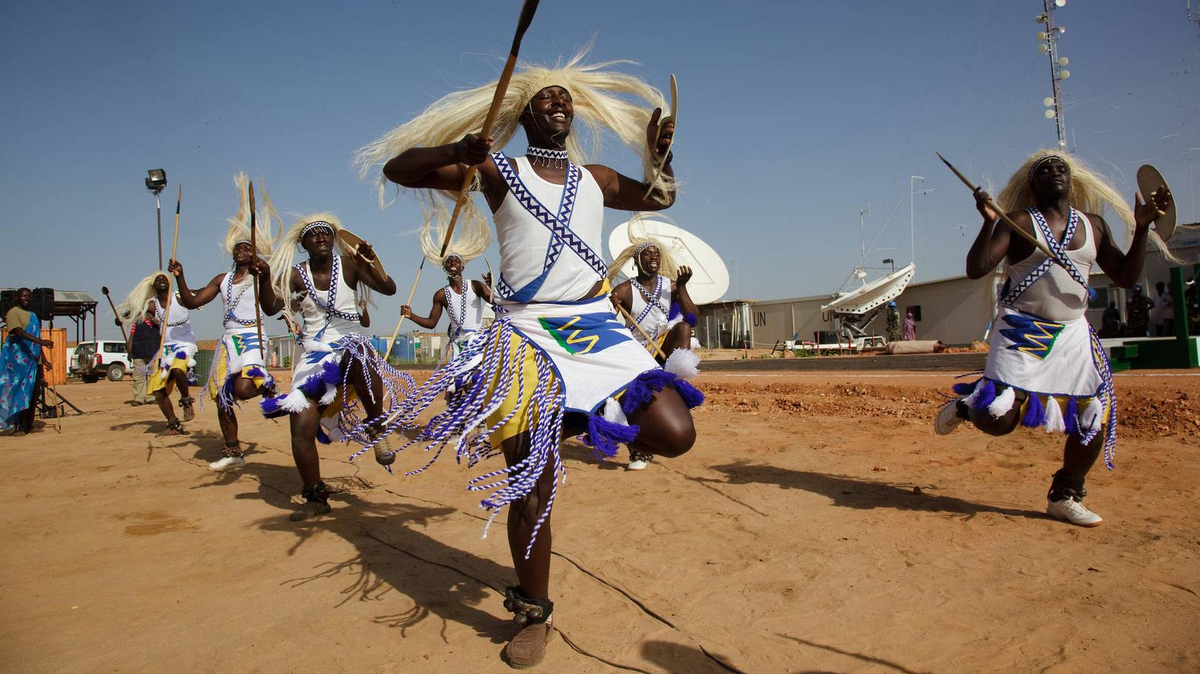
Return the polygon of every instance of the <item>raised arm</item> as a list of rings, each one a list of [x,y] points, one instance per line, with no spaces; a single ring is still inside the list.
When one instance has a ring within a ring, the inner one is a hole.
[[[632,211],[654,211],[666,209],[674,203],[677,194],[673,190],[667,194],[668,200],[665,205],[646,196],[649,185],[624,175],[606,166],[595,164],[586,166],[598,183],[604,196],[604,205],[609,208]],[[656,160],[661,158],[667,150],[674,132],[674,123],[666,124],[661,135],[657,132],[662,111],[656,108],[647,126],[647,144]],[[663,168],[663,174],[670,177],[674,176],[670,155]]]
[[[976,207],[983,219],[982,227],[968,252],[966,259],[966,275],[972,279],[979,279],[991,272],[1010,252],[1010,247],[1015,243],[1012,239],[1012,233],[1007,225],[1000,225],[998,216],[987,206],[990,196],[987,192],[978,187],[974,194],[976,201]],[[1028,214],[1023,212],[1009,213],[1010,218],[1023,225],[1029,218]]]
[[[675,299],[679,304],[682,311],[685,315],[690,314],[694,317],[698,317],[699,311],[690,296],[687,290],[687,284],[692,276],[692,270],[686,266],[681,266],[674,287]]]
[[[504,185],[494,164],[488,159],[494,138],[485,139],[473,134],[468,134],[458,142],[436,147],[418,147],[409,149],[387,162],[383,169],[384,176],[391,181],[405,187],[456,191],[461,188],[469,167],[475,166],[481,177],[486,198],[493,210],[498,208],[504,197]]]
[[[396,285],[393,279],[374,265],[376,256],[371,246],[364,241],[353,256],[349,255],[343,255],[343,268],[347,270],[346,275],[347,284],[354,288],[355,284],[361,282],[369,288],[389,297],[396,293]]]
[[[1145,257],[1145,251],[1149,227],[1160,211],[1164,211],[1170,206],[1172,197],[1170,191],[1164,188],[1152,193],[1150,200],[1144,203],[1140,193],[1135,194],[1134,212],[1135,230],[1128,252],[1122,253],[1115,243],[1110,228],[1101,216],[1087,213],[1087,217],[1093,224],[1093,230],[1097,237],[1097,263],[1116,285],[1123,288],[1131,288],[1141,275]]]
[[[176,284],[181,306],[187,309],[196,309],[213,300],[220,293],[220,285],[223,275],[218,275],[207,285],[198,291],[194,292],[189,288],[185,278],[183,266],[179,261],[173,259],[168,262],[167,270],[176,277]]]
[[[175,260],[171,260],[167,269],[176,275],[180,302],[183,307],[189,309],[195,309],[205,305],[215,299],[221,292],[221,283],[224,278],[223,274],[216,275],[205,287],[193,292],[188,286],[185,280],[182,264]]]
[[[442,315],[445,302],[444,294],[441,290],[437,290],[433,296],[430,314],[428,317],[417,316],[412,311],[411,307],[407,305],[401,306],[401,312],[403,316],[422,328],[428,329],[432,329],[436,327]]]

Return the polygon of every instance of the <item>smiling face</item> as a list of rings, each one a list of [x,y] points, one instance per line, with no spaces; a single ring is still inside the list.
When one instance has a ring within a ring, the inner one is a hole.
[[[1040,199],[1060,199],[1070,194],[1071,178],[1069,166],[1062,160],[1056,157],[1052,157],[1037,164],[1030,177],[1030,183],[1035,195]]]
[[[648,275],[657,275],[660,269],[661,255],[657,246],[651,245],[641,251],[636,258],[636,263],[639,270]]]
[[[233,261],[238,265],[247,265],[253,260],[253,250],[249,242],[240,242],[233,248]]]
[[[560,86],[550,86],[539,91],[529,102],[520,120],[532,145],[556,148],[561,148],[570,134],[574,113],[573,101],[570,92]]]
[[[442,266],[448,277],[453,278],[458,277],[461,273],[464,266],[460,257],[452,256],[445,259]]]
[[[332,250],[334,236],[331,230],[325,227],[319,227],[311,230],[302,238],[301,245],[308,252],[310,256],[321,257],[326,257],[330,255]]]
[[[22,288],[17,291],[15,298],[15,302],[21,309],[28,310],[31,302],[31,291],[26,288]]]
[[[155,277],[153,284],[154,290],[160,293],[168,291],[170,287],[169,280],[165,274],[160,274]]]

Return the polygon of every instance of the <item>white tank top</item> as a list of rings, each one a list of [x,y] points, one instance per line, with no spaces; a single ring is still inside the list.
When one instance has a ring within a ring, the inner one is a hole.
[[[220,285],[224,316],[224,327],[227,332],[234,331],[243,331],[254,328],[257,324],[257,314],[254,303],[254,291],[253,284],[255,277],[247,272],[241,283],[233,284],[234,272],[228,272]]]
[[[603,256],[602,232],[604,203],[601,189],[587,169],[573,164],[568,165],[568,177],[565,186],[551,183],[539,177],[525,157],[507,158],[500,152],[491,156],[509,189],[494,216],[500,255],[500,276],[496,284],[496,303],[556,302],[582,300],[595,284],[603,278],[607,269]]]
[[[354,290],[348,286],[341,271],[341,255],[333,255],[329,290],[318,290],[313,283],[308,262],[300,263],[294,267],[300,274],[307,291],[306,295],[301,302],[300,313],[303,324],[301,328],[301,341],[316,340],[329,344],[348,334],[356,332],[360,325],[361,317],[358,312]],[[331,294],[334,295],[332,308],[330,304]]]
[[[671,282],[661,275],[649,286],[642,286],[636,278],[630,279],[631,291],[631,314],[645,332],[653,338],[657,338],[661,333],[665,332],[668,321],[671,299]],[[643,341],[641,334],[634,329],[634,337],[639,341]]]
[[[1009,266],[1006,288],[1016,299],[1004,302],[1015,309],[1054,321],[1067,321],[1082,317],[1088,306],[1088,291],[1086,286],[1060,265],[1050,261],[1045,253],[1036,248],[1030,256]],[[1096,243],[1091,223],[1083,213],[1072,209],[1071,217],[1074,221],[1068,223],[1067,247],[1073,242],[1075,230],[1083,228],[1083,244],[1079,249],[1066,251],[1066,256],[1073,264],[1080,278],[1086,283],[1096,258]],[[1034,220],[1034,229],[1039,241],[1048,245],[1047,234],[1051,232],[1037,209],[1028,209]]]
[[[462,333],[478,331],[481,327],[483,314],[483,300],[473,291],[473,285],[468,279],[462,279],[461,293],[455,290],[450,283],[443,288],[450,323],[447,331],[450,339],[457,339]]]
[[[192,329],[188,310],[181,305],[177,297],[172,299],[169,309],[169,319],[165,322],[166,328],[165,343],[190,343],[194,344],[196,340]],[[156,296],[152,300],[154,306],[156,318],[159,322],[160,326],[164,325],[162,308]]]

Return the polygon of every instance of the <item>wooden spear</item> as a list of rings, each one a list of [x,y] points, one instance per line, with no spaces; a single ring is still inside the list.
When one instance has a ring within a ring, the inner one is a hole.
[[[522,39],[531,23],[540,0],[525,0],[521,10],[516,31],[506,63],[497,84],[492,103],[486,116],[480,136],[486,139],[490,134],[515,68]],[[476,166],[471,166],[467,169],[440,251],[440,256],[444,256],[449,245],[461,210],[470,195],[470,189],[477,171]],[[425,263],[423,258],[405,304],[410,306]],[[402,313],[388,344],[388,356],[400,331],[404,318]]]
[[[123,323],[121,322],[114,303],[111,298],[109,290],[106,286],[102,286],[102,292],[106,297],[114,314],[118,326],[128,347],[130,339],[125,330]]]
[[[1029,241],[1049,258],[1065,268],[1065,264],[1051,251],[1047,245],[1037,239],[1036,236],[1026,231],[1009,218],[1003,210],[993,200],[989,198],[986,205],[997,214],[999,219],[1010,227],[1012,231]],[[973,193],[979,189],[962,173],[940,154],[935,152],[939,158],[961,181],[971,189]]]
[[[639,333],[646,341],[647,350],[651,350],[651,346],[654,353],[665,361],[666,356],[655,340],[644,330],[628,310],[625,309],[622,304],[617,303],[616,306],[622,315]]]
[[[249,181],[250,234],[252,253],[252,267],[258,260],[256,226],[256,209],[253,182]],[[261,314],[258,289],[259,278],[256,274],[252,274],[253,295],[256,314],[256,326],[260,352],[265,367],[266,361],[265,348],[263,340]],[[268,229],[270,224],[268,220]]]

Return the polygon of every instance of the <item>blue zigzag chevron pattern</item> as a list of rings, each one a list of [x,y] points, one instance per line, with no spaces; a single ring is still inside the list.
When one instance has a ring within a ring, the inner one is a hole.
[[[1026,353],[1043,361],[1048,356],[1058,336],[1064,328],[1063,324],[1023,313],[1009,314],[1003,320],[1013,327],[1000,329],[1001,334],[1013,342],[1006,348]]]
[[[1026,209],[1056,259],[1063,261],[1070,276],[1086,288],[1088,283],[1067,255],[1064,244],[1055,239],[1043,215],[1035,208]],[[1055,263],[1054,259],[1047,258],[1017,284],[1009,288],[1007,293],[1001,298],[1001,302],[1010,306],[1039,279],[1046,274]],[[1066,230],[1063,237],[1063,242],[1068,242],[1072,240],[1079,223],[1079,212],[1072,208]]]
[[[567,178],[558,214],[554,214],[528,191],[505,155],[499,152],[493,154],[493,160],[513,195],[523,207],[550,231],[551,239],[547,252],[543,273],[555,265],[565,245],[602,277],[607,273],[607,266],[604,260],[570,229],[570,223],[583,169],[573,164],[569,164]],[[512,296],[510,285],[502,281],[496,286],[507,296]]]

